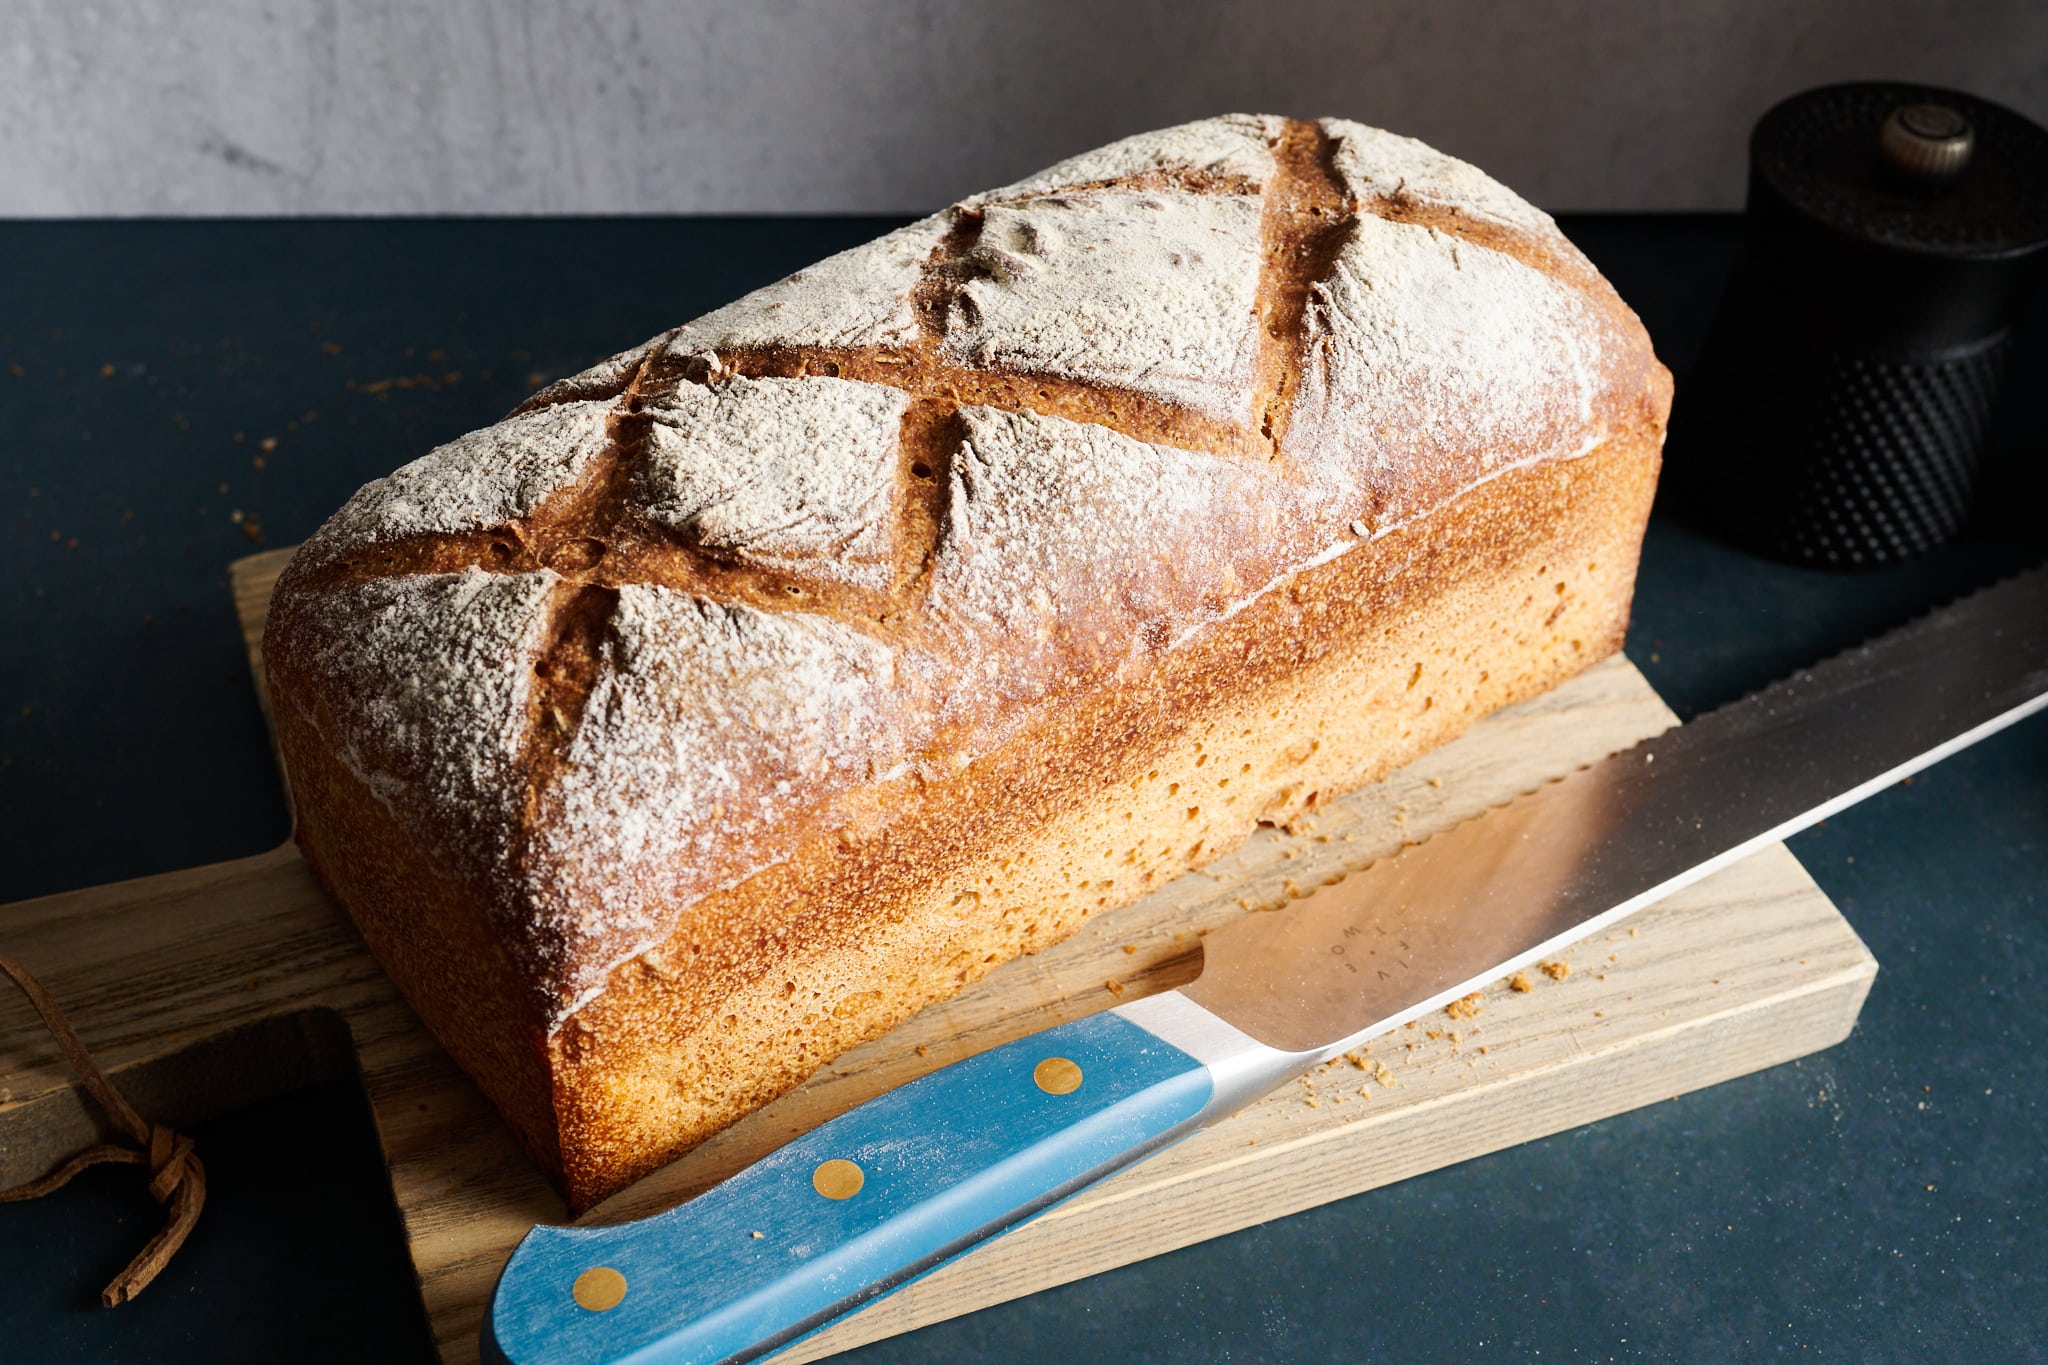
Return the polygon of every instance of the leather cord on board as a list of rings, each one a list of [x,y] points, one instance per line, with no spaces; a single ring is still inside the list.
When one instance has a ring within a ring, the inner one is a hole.
[[[205,1173],[190,1140],[163,1125],[146,1123],[98,1067],[42,985],[20,965],[0,955],[0,972],[13,980],[34,1007],[87,1090],[107,1117],[131,1139],[133,1145],[105,1143],[86,1148],[39,1179],[0,1192],[0,1203],[34,1199],[50,1193],[90,1166],[112,1162],[147,1166],[150,1173],[149,1192],[158,1203],[170,1206],[166,1224],[101,1292],[101,1303],[108,1308],[127,1301],[148,1285],[182,1245],[198,1219],[205,1198]]]

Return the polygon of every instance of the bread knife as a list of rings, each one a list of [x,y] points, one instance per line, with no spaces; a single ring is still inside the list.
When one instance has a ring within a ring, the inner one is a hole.
[[[535,1226],[504,1266],[482,1334],[485,1360],[520,1365],[678,1365],[751,1360],[779,1349],[1345,1052],[1505,976],[2048,705],[2048,566],[2040,566],[1450,829],[1272,912],[1251,914],[1205,936],[1201,975],[1189,985],[1028,1036],[925,1075],[835,1118],[695,1198],[663,1213],[617,1226]]]

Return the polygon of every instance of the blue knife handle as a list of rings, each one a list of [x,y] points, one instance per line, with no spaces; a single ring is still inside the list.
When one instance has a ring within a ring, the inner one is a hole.
[[[787,1344],[1184,1135],[1200,1124],[1216,1090],[1208,1066],[1114,1010],[1036,1034],[940,1069],[835,1118],[696,1198],[659,1215],[612,1227],[535,1227],[504,1269],[484,1331],[484,1358],[513,1365],[665,1365],[751,1359]]]

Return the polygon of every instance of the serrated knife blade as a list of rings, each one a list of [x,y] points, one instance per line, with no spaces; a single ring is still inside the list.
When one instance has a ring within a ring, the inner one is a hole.
[[[689,1202],[645,1220],[609,1227],[535,1227],[505,1266],[484,1331],[485,1359],[522,1362],[703,1362],[752,1359],[785,1345],[1349,1049],[1531,963],[2048,705],[2048,565],[2004,582],[1475,818],[1274,911],[1249,915],[1206,936],[1202,973],[1191,985],[1025,1038],[936,1071],[836,1118]]]

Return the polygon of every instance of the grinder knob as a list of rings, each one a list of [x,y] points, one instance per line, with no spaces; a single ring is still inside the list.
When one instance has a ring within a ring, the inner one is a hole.
[[[1879,150],[1893,171],[1912,181],[1928,184],[1943,182],[1960,173],[1969,162],[1975,146],[1974,131],[1966,118],[1950,106],[1936,103],[1911,103],[1895,110],[1885,119],[1879,134]]]

